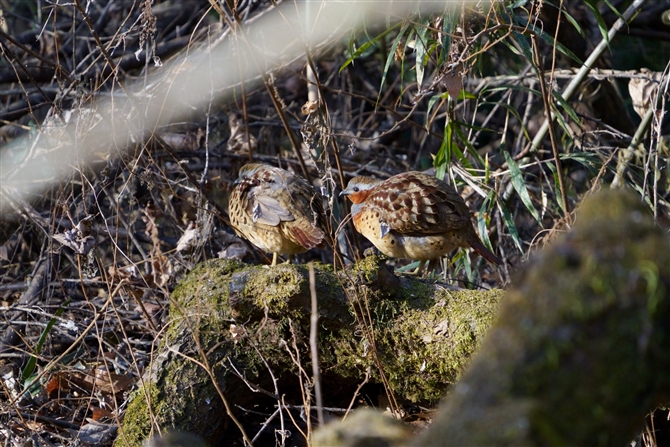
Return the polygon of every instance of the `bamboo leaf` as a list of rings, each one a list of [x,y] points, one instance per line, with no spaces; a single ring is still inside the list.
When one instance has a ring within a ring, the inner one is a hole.
[[[505,157],[510,170],[511,181],[514,188],[522,201],[531,214],[542,227],[542,223],[536,209],[532,203],[525,181],[518,165],[509,154],[508,151],[503,149],[502,151]]]
[[[522,247],[521,242],[518,231],[513,220],[509,211],[505,205],[503,201],[497,201],[498,207],[503,217],[503,219],[514,242],[517,247],[521,253],[524,253]]]
[[[351,40],[350,38],[349,47],[350,57],[341,65],[338,71],[338,74],[341,73],[344,68],[353,63],[355,59],[359,57],[370,47],[375,44],[386,35],[398,27],[401,24],[396,24],[383,32],[374,38],[366,42],[358,48],[359,49],[354,50],[354,43],[353,36]],[[395,46],[391,54],[391,59],[393,55],[395,50]]]
[[[563,203],[562,196],[560,192],[560,183],[558,178],[558,174],[557,170],[555,166],[552,162],[547,162],[548,167],[549,167],[553,174],[555,191],[555,195],[558,203],[564,215],[565,213],[565,204]]]
[[[585,4],[592,12],[595,16],[598,28],[604,40],[607,44],[609,49],[609,42],[608,27],[605,21],[599,11],[596,3],[592,0],[585,0]]]
[[[384,85],[390,66],[395,56],[395,52],[402,39],[409,27],[409,23],[405,22],[402,26],[400,31],[398,35],[394,41],[387,58],[383,72],[383,73],[377,100],[378,102],[381,95],[382,89]]]
[[[418,30],[416,31],[415,48],[416,51],[415,64],[417,87],[420,90],[423,81],[426,63],[424,59],[427,54],[427,41],[426,43],[428,27],[426,22],[425,24],[420,24]]]
[[[574,122],[581,126],[581,123],[575,111],[572,107],[564,98],[558,91],[552,90],[552,94]]]

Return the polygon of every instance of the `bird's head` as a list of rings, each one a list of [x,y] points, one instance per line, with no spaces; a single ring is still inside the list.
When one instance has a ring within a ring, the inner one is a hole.
[[[348,196],[352,203],[358,204],[366,200],[374,187],[378,185],[382,181],[366,176],[357,176],[350,180],[347,186],[340,194],[340,196]]]
[[[238,173],[238,177],[233,184],[237,185],[248,179],[252,177],[263,168],[270,168],[270,166],[258,163],[251,163],[245,165],[241,167]]]

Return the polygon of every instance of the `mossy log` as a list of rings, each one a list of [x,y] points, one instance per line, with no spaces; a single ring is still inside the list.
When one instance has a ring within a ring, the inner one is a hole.
[[[647,207],[633,194],[607,191],[585,201],[578,215],[574,229],[540,252],[515,281],[516,287],[507,293],[501,305],[500,314],[462,378],[452,389],[441,411],[429,430],[415,445],[557,445],[624,446],[643,428],[644,415],[669,398],[670,378],[667,373],[670,361],[670,242],[666,233],[654,223]]]
[[[142,384],[130,403],[115,446],[136,446],[158,429],[170,428],[201,434],[215,446],[223,439],[240,438],[240,433],[225,415],[224,405],[203,365],[208,365],[229,404],[251,409],[263,394],[254,392],[232,372],[233,365],[252,385],[274,393],[273,376],[278,379],[279,393],[286,397],[286,403],[303,404],[299,386],[302,380],[299,365],[311,375],[311,362],[309,345],[310,299],[308,267],[299,265],[253,266],[231,261],[213,260],[197,266],[174,292],[170,308],[170,320],[164,339]],[[458,376],[497,312],[501,291],[456,291],[410,278],[397,278],[378,258],[371,256],[344,272],[334,273],[331,266],[315,265],[319,321],[318,345],[325,404],[329,405],[336,392],[350,386],[352,390],[369,375],[370,382],[380,381],[379,366],[383,369],[388,385],[398,399],[429,403],[437,401]]]

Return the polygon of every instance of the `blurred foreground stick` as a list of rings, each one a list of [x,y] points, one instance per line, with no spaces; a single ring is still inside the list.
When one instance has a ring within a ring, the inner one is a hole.
[[[420,445],[625,445],[642,429],[645,414],[667,400],[670,387],[667,371],[670,364],[670,246],[668,236],[654,223],[646,206],[630,193],[604,191],[585,201],[578,214],[574,229],[543,250],[515,281],[516,287],[504,297],[498,320],[490,330],[470,366],[452,390],[430,429],[415,442]]]

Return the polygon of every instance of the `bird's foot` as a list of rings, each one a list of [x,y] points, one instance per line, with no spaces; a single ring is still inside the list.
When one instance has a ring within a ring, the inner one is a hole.
[[[410,264],[406,266],[396,269],[396,273],[402,274],[402,275],[418,277],[422,275],[422,271],[427,261],[417,261]],[[413,268],[413,270],[409,270]]]
[[[273,267],[277,265],[278,263],[279,257],[277,253],[273,253],[272,264],[271,262],[270,267]],[[288,255],[286,261],[283,262],[283,264],[291,264],[292,262],[292,255]]]

